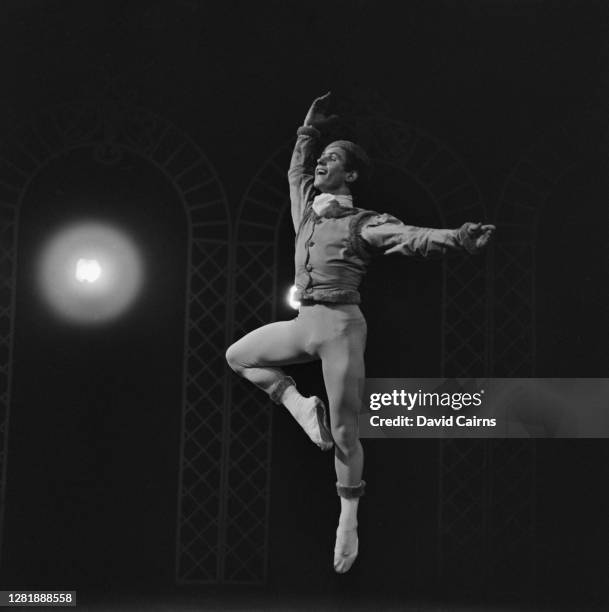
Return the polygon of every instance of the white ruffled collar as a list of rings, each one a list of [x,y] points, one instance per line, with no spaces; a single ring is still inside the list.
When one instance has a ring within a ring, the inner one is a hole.
[[[324,212],[330,206],[332,202],[336,202],[340,205],[349,208],[353,208],[353,199],[351,195],[336,195],[328,193],[323,193],[315,196],[312,206],[316,214],[322,217]]]

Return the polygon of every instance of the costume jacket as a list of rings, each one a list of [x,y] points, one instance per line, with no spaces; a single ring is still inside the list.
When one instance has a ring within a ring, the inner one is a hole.
[[[429,257],[440,256],[450,250],[469,250],[464,229],[440,229],[424,228],[407,225],[391,215],[357,208],[352,205],[350,197],[328,195],[322,205],[316,197],[318,192],[313,185],[317,143],[320,134],[316,128],[309,126],[299,128],[288,174],[292,217],[296,234],[295,257],[295,299],[347,304],[360,304],[359,286],[372,256],[376,253],[401,253],[408,256]]]

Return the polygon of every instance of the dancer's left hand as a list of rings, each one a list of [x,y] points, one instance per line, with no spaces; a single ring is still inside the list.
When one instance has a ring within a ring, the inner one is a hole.
[[[463,246],[469,253],[476,254],[478,253],[486,247],[490,241],[496,228],[496,226],[489,224],[466,222],[459,230],[459,235]]]

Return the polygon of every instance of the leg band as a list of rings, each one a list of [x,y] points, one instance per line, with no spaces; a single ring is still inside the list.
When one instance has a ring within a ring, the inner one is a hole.
[[[338,496],[348,499],[358,498],[364,495],[365,491],[366,482],[362,480],[359,485],[351,486],[346,486],[340,485],[337,481],[336,485],[337,491]]]
[[[281,404],[281,398],[286,389],[291,386],[295,386],[295,382],[294,379],[288,376],[284,376],[277,381],[273,386],[269,394],[272,401],[277,404]]]

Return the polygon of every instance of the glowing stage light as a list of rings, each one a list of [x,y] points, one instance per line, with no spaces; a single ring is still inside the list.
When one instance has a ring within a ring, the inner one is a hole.
[[[87,282],[91,283],[96,281],[101,276],[101,268],[96,260],[87,260],[82,258],[77,261],[75,277],[80,282]]]
[[[299,309],[301,305],[301,302],[295,299],[295,294],[297,290],[297,288],[295,285],[290,288],[289,293],[287,299],[288,304],[294,309]]]
[[[142,261],[133,240],[118,228],[102,221],[89,220],[70,225],[58,231],[48,240],[39,253],[38,268],[38,278],[41,294],[56,315],[71,322],[90,325],[108,322],[125,312],[133,303],[141,288],[143,277]]]

